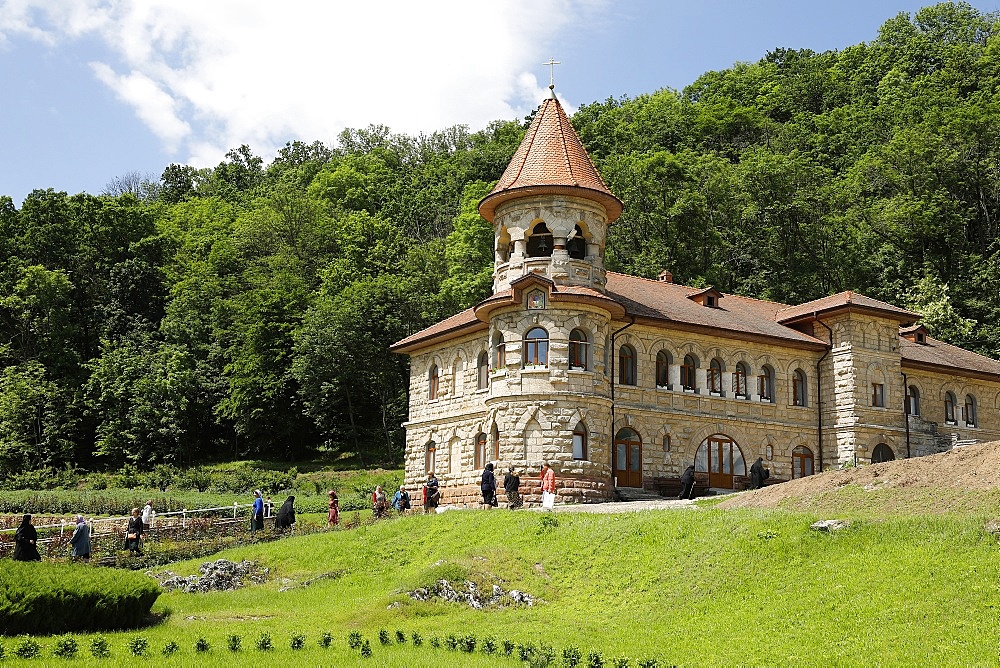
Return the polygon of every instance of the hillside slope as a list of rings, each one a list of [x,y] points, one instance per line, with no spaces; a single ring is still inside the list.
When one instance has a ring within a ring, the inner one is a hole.
[[[994,513],[1000,502],[1000,441],[958,448],[941,454],[830,471],[768,487],[735,495],[719,504],[719,508],[777,508],[814,512],[851,512],[876,515],[902,514]]]

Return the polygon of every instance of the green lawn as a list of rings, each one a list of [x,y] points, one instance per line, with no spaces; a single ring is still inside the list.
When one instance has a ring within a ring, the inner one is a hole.
[[[613,657],[631,657],[630,667],[651,656],[663,665],[996,665],[998,658],[997,608],[1000,604],[997,539],[983,530],[983,516],[863,518],[833,536],[808,530],[816,516],[778,511],[726,511],[705,507],[696,511],[653,511],[614,515],[488,511],[452,512],[391,520],[349,531],[336,531],[229,550],[220,557],[257,560],[274,571],[271,582],[232,593],[162,594],[153,611],[169,614],[161,624],[141,631],[107,634],[114,657],[101,663],[132,664],[125,644],[139,633],[150,640],[151,658],[164,665],[409,665],[517,665],[521,662],[480,652],[485,637],[553,646],[559,666],[566,647],[600,652],[609,666]],[[479,611],[449,603],[411,601],[401,592],[432,581],[443,572],[467,573],[475,582],[522,589],[544,600],[540,605]],[[474,635],[480,643],[473,654],[429,646],[432,636],[445,637]],[[374,656],[366,659],[347,647],[347,633],[357,630],[369,641]],[[380,629],[405,631],[408,642],[383,648],[377,638]],[[270,632],[276,650],[262,654],[253,645],[260,632]],[[230,633],[243,636],[239,660],[225,648]],[[289,650],[289,638],[298,632],[306,636],[306,649]],[[181,649],[167,661],[158,652],[172,639]],[[192,648],[200,636],[209,641],[212,651],[197,656]],[[171,567],[178,573],[196,572],[200,559]],[[329,650],[316,644],[324,630],[335,636]],[[43,654],[51,664],[54,638],[43,638]],[[332,574],[308,586],[279,590],[322,574]],[[3,638],[8,663],[19,639]],[[419,649],[408,639],[415,631],[425,640]],[[83,656],[91,637],[78,635]]]

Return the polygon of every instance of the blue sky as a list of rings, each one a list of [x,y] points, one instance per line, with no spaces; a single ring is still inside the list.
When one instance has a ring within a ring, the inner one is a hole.
[[[556,57],[555,88],[568,108],[602,99],[686,86],[704,72],[759,59],[772,48],[838,49],[875,38],[880,24],[900,12],[915,12],[930,1],[887,0],[501,0],[485,3],[460,0],[333,2],[326,0],[141,0],[0,0],[0,74],[5,94],[0,110],[0,191],[18,203],[35,187],[99,194],[112,179],[132,171],[157,176],[172,161],[201,167],[218,165],[227,150],[245,143],[267,159],[290,140],[335,142],[341,129],[379,123],[405,133],[431,132],[460,122],[478,130],[492,119],[522,117],[541,100],[549,80],[545,60]],[[1000,0],[972,0],[981,11],[998,11]]]

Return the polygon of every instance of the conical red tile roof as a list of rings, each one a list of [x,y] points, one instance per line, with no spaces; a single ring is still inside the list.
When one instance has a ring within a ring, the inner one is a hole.
[[[557,98],[553,95],[543,102],[517,151],[493,191],[479,203],[479,211],[484,218],[492,222],[497,206],[512,199],[535,194],[565,194],[588,198],[602,205],[607,211],[609,223],[617,219],[622,213],[622,203],[608,189],[585,149]]]

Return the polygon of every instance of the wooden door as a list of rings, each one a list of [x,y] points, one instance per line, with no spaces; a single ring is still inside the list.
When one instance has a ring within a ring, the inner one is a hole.
[[[640,437],[636,432],[630,429],[623,429],[618,432],[615,441],[615,475],[617,479],[617,486],[638,488],[642,488],[642,446]]]
[[[709,486],[715,488],[734,489],[734,475],[746,475],[746,465],[739,447],[730,439],[723,436],[713,436],[708,438],[704,447],[707,447],[708,460]]]

